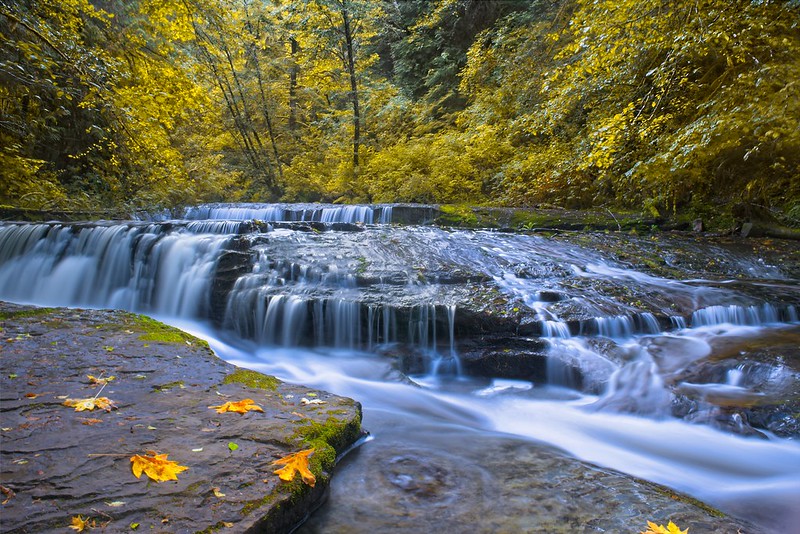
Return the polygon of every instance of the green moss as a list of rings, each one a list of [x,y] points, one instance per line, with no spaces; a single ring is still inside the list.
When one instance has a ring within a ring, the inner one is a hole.
[[[252,388],[262,389],[271,391],[275,391],[280,382],[277,378],[254,371],[245,369],[238,369],[225,377],[222,383],[225,384],[240,383]]]
[[[152,389],[156,392],[166,392],[172,389],[177,388],[184,389],[185,387],[183,381],[175,381],[169,383],[158,385],[152,386]]]
[[[210,348],[207,342],[171,326],[165,324],[144,315],[133,314],[125,313],[123,319],[124,327],[133,327],[143,332],[138,338],[142,341],[148,341],[168,343],[187,343],[203,347]],[[116,326],[118,329],[120,325],[106,325],[112,327]]]
[[[713,517],[722,518],[726,517],[726,514],[715,508],[699,500],[684,494],[678,493],[673,491],[668,488],[646,481],[640,481],[642,482],[657,492],[670,498],[670,499],[692,505],[702,510]]]
[[[308,446],[315,449],[315,453],[310,457],[310,466],[315,475],[332,469],[336,461],[337,451],[342,450],[357,439],[360,432],[360,419],[355,419],[348,422],[330,415],[324,423],[308,420],[301,421],[301,426],[295,433],[293,437]]]
[[[469,206],[463,205],[441,205],[439,209],[441,213],[437,219],[438,223],[443,225],[465,227],[476,227],[478,224],[478,218],[474,211]]]
[[[0,312],[0,320],[14,319],[19,318],[32,317],[49,314],[57,310],[50,308],[33,308],[35,309],[30,309],[15,311]]]
[[[250,514],[254,511],[271,504],[278,498],[280,492],[273,492],[273,493],[266,495],[262,498],[246,502],[240,511],[242,516],[246,516]],[[277,510],[280,507],[276,505],[275,509]]]

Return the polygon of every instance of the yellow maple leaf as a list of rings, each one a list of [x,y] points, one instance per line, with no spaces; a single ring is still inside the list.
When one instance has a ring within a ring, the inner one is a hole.
[[[278,475],[283,481],[293,481],[296,472],[300,472],[303,482],[314,488],[316,482],[316,478],[310,470],[308,457],[314,452],[314,448],[291,454],[272,462],[272,465],[283,465],[285,466],[273,472]]]
[[[209,409],[215,409],[217,413],[232,412],[243,414],[249,411],[257,411],[262,412],[264,411],[260,406],[256,405],[252,399],[244,399],[240,401],[230,402],[230,401],[218,406],[209,406]]]
[[[97,408],[102,409],[106,411],[110,411],[117,408],[113,401],[106,397],[99,397],[95,398],[73,399],[67,398],[63,404],[70,407],[74,407],[76,411],[84,411],[86,410],[91,411]]]
[[[111,376],[104,378],[99,378],[92,375],[86,375],[90,383],[94,385],[105,385],[112,381],[117,377]]]
[[[188,469],[188,467],[179,465],[177,462],[167,460],[168,454],[155,454],[151,456],[134,455],[130,459],[132,466],[132,472],[138,479],[143,472],[151,479],[157,482],[172,480],[177,480],[177,474]]]
[[[640,533],[641,534],[688,534],[688,528],[685,530],[680,530],[680,528],[671,521],[668,523],[667,527],[648,521],[648,530]]]
[[[71,517],[71,524],[68,528],[74,529],[78,532],[83,532],[87,528],[95,528],[96,524],[94,520],[90,520],[88,519],[84,520],[81,515]]]

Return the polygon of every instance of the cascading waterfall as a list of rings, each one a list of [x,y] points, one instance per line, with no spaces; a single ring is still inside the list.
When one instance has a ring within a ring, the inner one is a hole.
[[[392,206],[351,206],[288,204],[210,204],[187,208],[183,214],[183,219],[196,220],[254,220],[268,222],[312,222],[333,223],[372,224],[376,221],[381,224],[390,224],[392,220]]]
[[[212,284],[216,261],[229,240],[229,236],[199,235],[177,232],[165,232],[157,225],[137,226],[117,225],[73,228],[59,225],[12,225],[0,227],[0,248],[3,252],[0,264],[0,295],[7,299],[47,305],[109,307],[180,317],[206,318],[209,313]]]
[[[772,335],[784,353],[798,334],[797,288],[786,278],[760,286],[737,280],[735,288],[695,277],[688,281],[666,280],[612,264],[595,251],[540,236],[391,225],[392,206],[218,205],[189,208],[184,219],[160,223],[0,224],[0,299],[37,304],[121,308],[171,318],[191,319],[225,358],[284,378],[348,395],[364,403],[367,422],[412,450],[418,428],[381,426],[380,417],[390,412],[399,421],[425,419],[432,429],[459,426],[477,434],[502,432],[544,440],[590,461],[654,480],[720,503],[789,501],[800,492],[789,461],[777,486],[767,461],[775,450],[784,458],[800,458],[797,448],[764,432],[764,455],[750,456],[751,443],[733,435],[725,437],[727,459],[720,460],[720,450],[703,451],[721,420],[732,433],[751,431],[745,418],[728,406],[741,398],[762,402],[764,382],[785,383],[793,378],[784,365],[739,364],[739,354],[752,349],[741,338]],[[713,368],[715,344],[737,347],[726,352],[727,367],[694,383],[681,374],[696,363]],[[466,377],[468,351],[518,375]],[[678,395],[686,396],[685,406],[701,408],[692,420],[704,426],[702,432],[671,415]],[[667,432],[698,459],[672,458],[660,432]],[[732,480],[704,466],[719,463],[721,471],[734,471],[747,464],[748,475]],[[251,341],[240,352],[219,339]],[[416,387],[398,378],[397,368],[411,375]],[[404,358],[418,366],[406,370],[397,364]],[[435,380],[436,376],[459,376],[459,380]],[[364,223],[338,229],[334,223]]]

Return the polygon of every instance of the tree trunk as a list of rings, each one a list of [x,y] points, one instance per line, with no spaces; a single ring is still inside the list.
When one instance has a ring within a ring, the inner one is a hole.
[[[299,45],[297,41],[294,37],[290,37],[290,42],[291,64],[289,72],[290,77],[289,94],[289,114],[288,127],[291,132],[295,132],[297,128],[297,110],[298,106],[297,97],[297,81],[299,68],[297,64],[296,57],[299,51]]]
[[[350,93],[353,110],[353,160],[354,172],[358,173],[359,161],[360,129],[360,115],[355,66],[355,61],[353,47],[353,37],[351,29],[350,18],[347,8],[346,2],[341,3],[341,11],[346,49],[346,58],[350,81]]]

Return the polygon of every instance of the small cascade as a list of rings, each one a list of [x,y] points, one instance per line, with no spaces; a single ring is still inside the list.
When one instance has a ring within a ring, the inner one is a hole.
[[[550,338],[567,338],[571,337],[569,326],[567,323],[560,321],[546,320],[539,322],[541,329],[541,337]]]
[[[780,309],[773,305],[766,303],[761,305],[745,306],[734,305],[724,306],[710,306],[696,311],[692,314],[691,323],[692,327],[711,326],[726,324],[730,324],[746,326],[757,326],[782,322],[797,322],[797,314],[794,306],[790,306]]]
[[[656,366],[652,362],[644,360],[637,360],[626,364],[612,374],[610,378],[605,392],[598,401],[591,405],[592,409],[612,411],[652,416],[661,416],[665,417],[669,415],[672,396],[665,388],[661,377]]]
[[[682,330],[687,328],[687,324],[685,318],[681,316],[671,316],[669,317],[672,328],[676,330]]]
[[[194,220],[224,220],[235,221],[254,220],[268,222],[312,222],[333,223],[372,224],[376,222],[383,224],[388,224],[392,222],[392,206],[346,205],[290,204],[206,204],[187,208],[183,215],[183,219]]]
[[[67,226],[55,225],[14,225],[0,227],[0,294],[3,298],[46,305],[110,307],[181,317],[207,318],[211,303],[211,290],[217,261],[229,240],[229,236],[187,234],[180,231],[166,231],[158,225]]]
[[[190,221],[186,226],[187,231],[197,234],[239,234],[249,227],[241,221],[229,220],[200,220],[198,221]]]
[[[635,331],[634,320],[629,316],[618,316],[614,317],[598,317],[593,319],[598,335],[615,339],[620,339],[632,337]]]

